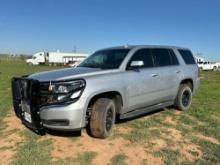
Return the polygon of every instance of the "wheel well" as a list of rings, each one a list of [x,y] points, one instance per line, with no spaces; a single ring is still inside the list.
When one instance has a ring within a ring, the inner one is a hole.
[[[188,84],[190,87],[193,92],[194,87],[193,84],[193,80],[191,79],[185,79],[183,80],[182,80],[180,84]]]
[[[118,114],[120,113],[123,106],[123,102],[122,97],[120,93],[116,91],[109,91],[111,92],[106,92],[98,94],[93,97],[92,98],[89,103],[88,108],[88,109],[92,108],[92,107],[96,101],[97,99],[102,98],[109,98],[114,100],[116,105],[116,113]]]

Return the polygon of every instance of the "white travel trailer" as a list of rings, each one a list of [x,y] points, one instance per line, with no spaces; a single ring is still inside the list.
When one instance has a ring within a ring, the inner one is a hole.
[[[36,65],[48,63],[48,64],[57,65],[68,65],[70,64],[74,66],[81,62],[86,58],[88,57],[88,54],[80,53],[70,53],[62,52],[56,51],[58,52],[46,52],[48,53],[43,52],[39,52],[33,55],[31,59],[27,59],[26,62],[27,64],[32,65]]]

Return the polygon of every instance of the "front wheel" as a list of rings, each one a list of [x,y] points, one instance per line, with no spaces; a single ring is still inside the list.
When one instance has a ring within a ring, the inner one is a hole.
[[[91,135],[97,138],[106,138],[111,135],[112,130],[115,122],[116,110],[115,102],[111,99],[105,98],[100,98],[95,102],[91,112],[91,115],[89,123],[90,131]]]
[[[179,88],[179,90],[175,100],[175,104],[174,104],[176,108],[180,109],[178,110],[187,111],[189,109],[192,101],[192,90],[189,85],[185,84],[181,84]]]

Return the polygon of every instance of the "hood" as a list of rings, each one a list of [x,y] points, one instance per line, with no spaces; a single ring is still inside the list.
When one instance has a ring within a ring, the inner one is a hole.
[[[82,78],[82,76],[93,74],[95,72],[100,72],[98,73],[106,72],[102,70],[97,68],[90,68],[82,67],[78,67],[76,68],[71,68],[61,69],[50,71],[41,72],[30,75],[29,78],[35,79],[41,81],[50,81],[63,80],[67,79]]]

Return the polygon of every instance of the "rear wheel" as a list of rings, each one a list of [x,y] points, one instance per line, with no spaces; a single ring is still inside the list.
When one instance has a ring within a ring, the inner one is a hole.
[[[99,98],[94,104],[91,113],[90,121],[89,122],[90,132],[92,136],[99,138],[106,138],[111,135],[113,127],[115,122],[116,108],[115,103],[112,99],[104,98]]]
[[[179,88],[179,90],[175,100],[175,104],[174,104],[176,108],[183,111],[187,111],[190,107],[192,100],[192,90],[190,86],[191,85],[185,84],[181,84]]]

